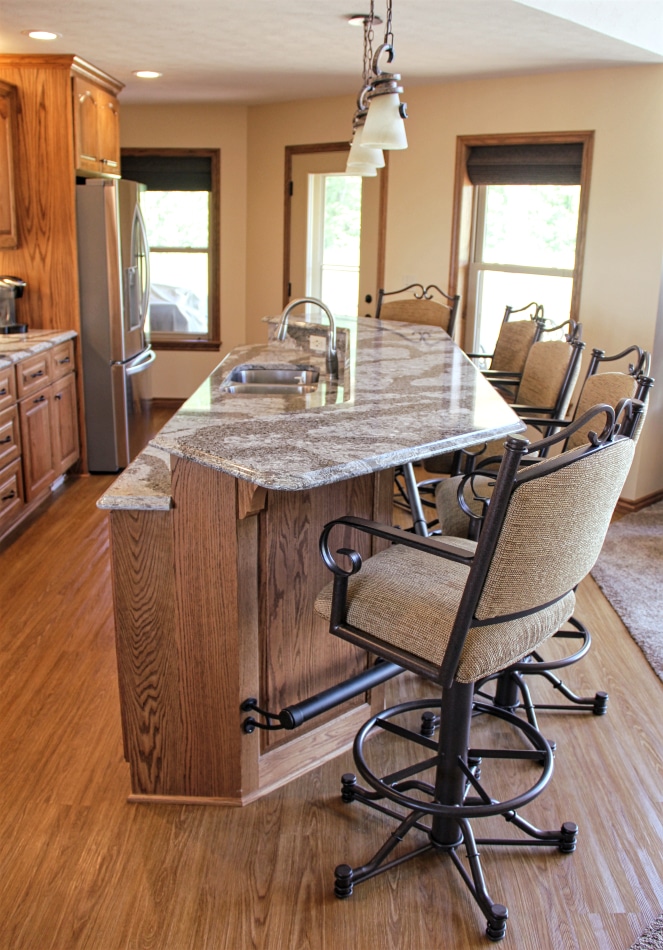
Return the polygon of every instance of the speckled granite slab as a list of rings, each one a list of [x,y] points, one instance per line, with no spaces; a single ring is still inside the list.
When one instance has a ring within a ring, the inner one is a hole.
[[[299,490],[316,487],[507,435],[523,428],[517,416],[441,329],[403,323],[360,318],[341,324],[349,330],[348,355],[336,384],[325,380],[315,392],[303,395],[233,395],[220,392],[232,369],[240,364],[305,363],[324,369],[324,354],[309,351],[301,338],[234,349],[154,439],[152,446],[172,455],[185,458],[272,489]],[[133,505],[129,481],[132,476],[129,468],[99,502],[100,507],[142,507],[139,477]],[[119,482],[124,500],[122,505],[112,503]]]
[[[39,330],[33,330],[23,334],[0,334],[0,366],[5,366],[11,363],[16,363],[77,336],[76,332],[72,330],[61,331]]]
[[[149,444],[140,454],[118,477],[98,502],[98,507],[111,510],[135,509],[140,510],[167,510],[172,507],[171,488],[170,453]]]

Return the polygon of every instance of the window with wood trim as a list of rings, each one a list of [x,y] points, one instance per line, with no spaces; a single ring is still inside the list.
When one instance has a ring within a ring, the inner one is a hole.
[[[506,305],[518,308],[533,300],[544,305],[545,316],[555,323],[578,317],[586,224],[593,132],[463,137],[458,138],[451,270],[450,283],[462,294],[463,340],[466,350],[491,352]]]
[[[146,223],[150,248],[150,307],[146,326],[154,349],[217,349],[220,344],[219,234],[220,230],[220,153],[218,149],[124,149],[122,153],[123,177],[142,182],[147,188],[141,195],[141,206]]]

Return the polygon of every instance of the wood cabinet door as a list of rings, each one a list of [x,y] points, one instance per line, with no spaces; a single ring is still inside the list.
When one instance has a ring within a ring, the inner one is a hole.
[[[16,402],[16,381],[14,364],[10,365],[0,369],[0,410],[10,407]]]
[[[52,395],[52,421],[53,429],[52,433],[53,461],[56,477],[69,469],[80,456],[75,375],[70,373],[54,383],[50,388]]]
[[[75,77],[73,84],[73,93],[75,145],[75,157],[76,169],[82,171],[100,171],[100,164],[98,148],[98,106],[97,97],[99,90],[94,84],[80,77]]]
[[[51,409],[51,399],[50,386],[36,395],[23,400],[19,404],[23,458],[24,485],[26,501],[30,501],[47,491],[56,476],[55,467],[53,463]]]
[[[17,95],[15,86],[0,80],[0,248],[16,248],[18,244],[14,174],[14,149]]]
[[[21,447],[18,419],[18,410],[16,406],[13,406],[0,413],[0,469],[9,463],[20,456],[20,445]]]
[[[111,175],[120,175],[120,140],[119,103],[116,97],[100,88],[97,93],[98,143],[99,158],[102,172]]]
[[[24,508],[23,485],[20,461],[16,460],[0,470],[0,537],[13,524]]]

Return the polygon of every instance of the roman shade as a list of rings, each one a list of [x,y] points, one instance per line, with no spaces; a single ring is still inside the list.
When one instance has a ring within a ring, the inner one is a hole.
[[[580,185],[583,154],[583,143],[562,144],[534,144],[470,147],[467,162],[467,173],[473,185],[547,184],[556,185]]]
[[[123,178],[141,182],[147,186],[148,190],[167,191],[212,191],[212,160],[210,156],[187,155],[181,156],[143,155],[122,155],[122,174]]]

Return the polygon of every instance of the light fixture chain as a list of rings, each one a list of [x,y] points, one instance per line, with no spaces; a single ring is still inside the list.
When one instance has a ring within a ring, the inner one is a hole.
[[[385,30],[384,43],[393,47],[392,17],[392,0],[386,0],[386,17]]]
[[[363,76],[364,86],[368,83],[370,78],[373,55],[373,44],[374,32],[373,28],[374,18],[374,0],[370,0],[369,16],[364,19],[364,51]]]

